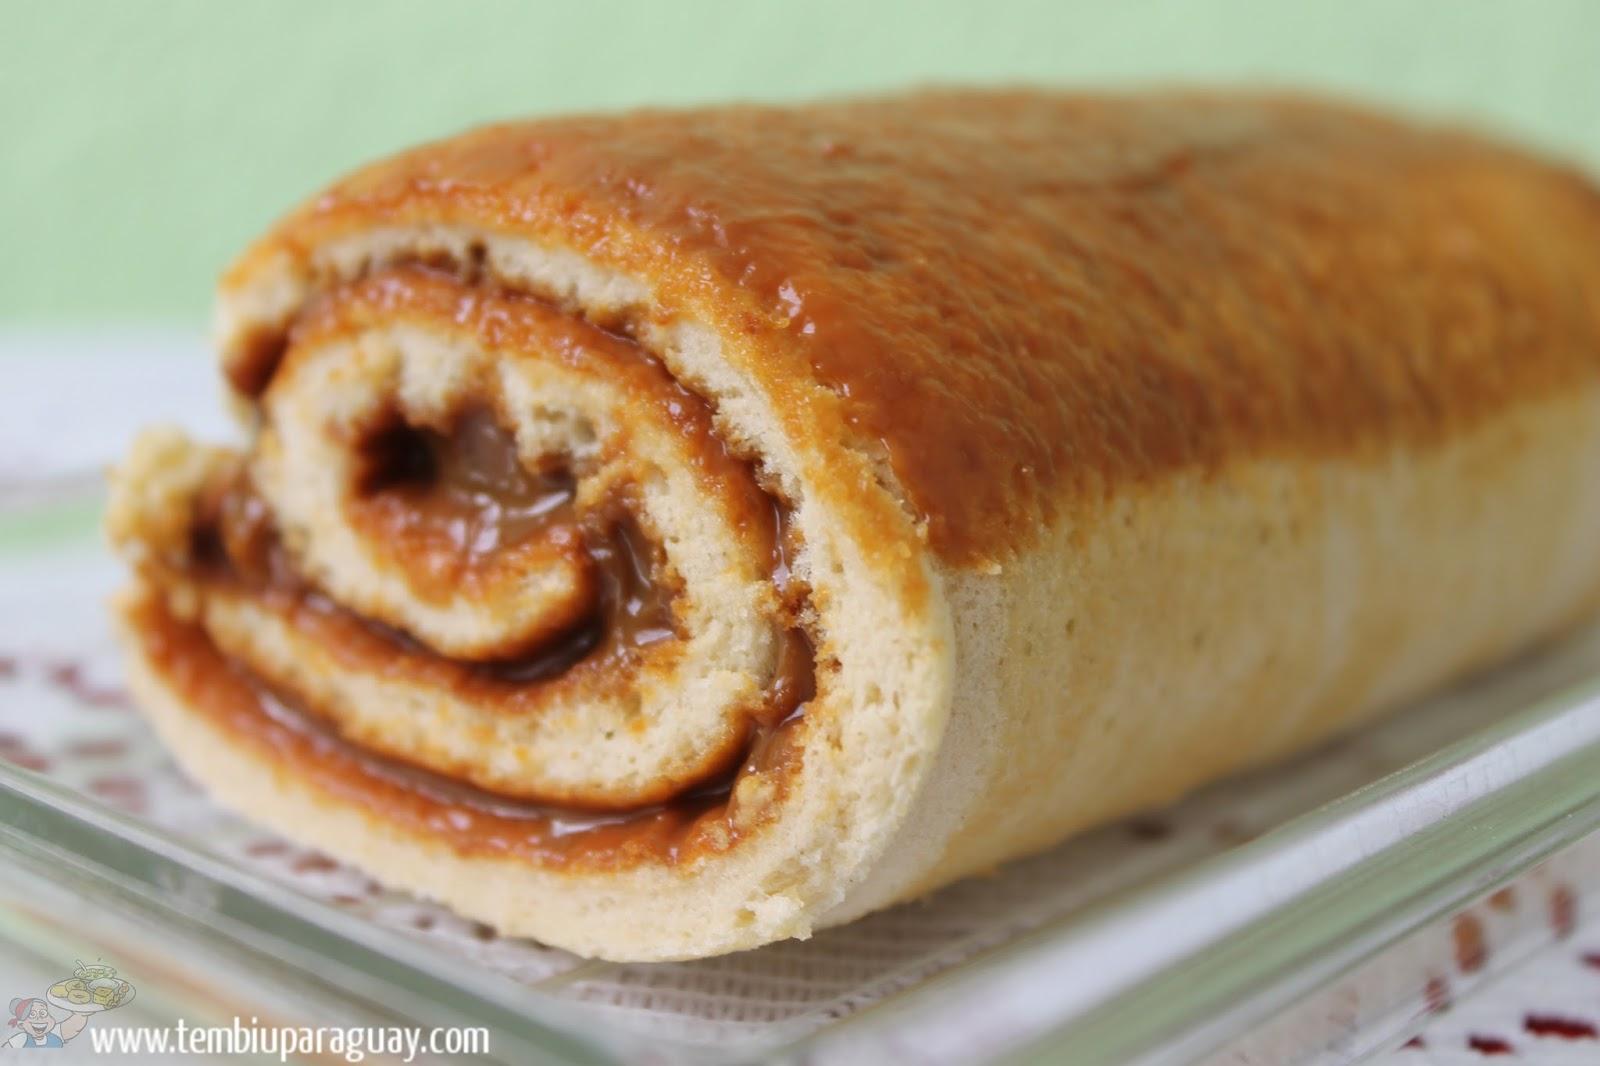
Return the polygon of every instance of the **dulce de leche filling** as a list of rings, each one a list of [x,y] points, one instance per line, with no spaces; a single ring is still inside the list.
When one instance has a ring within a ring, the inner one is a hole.
[[[438,840],[462,855],[520,857],[544,866],[580,866],[586,869],[625,868],[642,861],[673,863],[731,847],[740,836],[740,780],[759,775],[780,785],[798,767],[801,751],[795,732],[797,717],[758,732],[735,773],[668,802],[626,812],[586,812],[508,799],[366,750],[338,736],[319,717],[270,689],[240,663],[226,658],[198,625],[180,620],[155,600],[136,604],[131,619],[147,661],[190,707],[331,796],[418,835]]]
[[[346,510],[352,522],[404,569],[413,592],[439,601],[480,580],[491,580],[519,567],[567,565],[581,574],[580,594],[545,611],[541,628],[512,653],[491,658],[495,673],[513,681],[548,677],[600,647],[612,667],[630,652],[677,636],[672,604],[677,590],[665,579],[662,552],[639,528],[625,499],[612,497],[599,507],[577,508],[575,473],[564,465],[531,470],[520,460],[515,441],[487,407],[471,407],[459,412],[447,428],[416,427],[393,416],[361,442],[361,481]]]
[[[635,518],[635,503],[624,488],[580,505],[578,486],[584,472],[564,460],[528,464],[491,406],[467,406],[437,424],[420,426],[386,414],[356,441],[359,475],[346,504],[346,520],[405,574],[417,595],[442,597],[490,579],[497,569],[562,564],[580,575],[579,592],[554,609],[536,639],[495,658],[447,658],[407,632],[338,604],[300,571],[243,464],[203,492],[195,507],[185,581],[200,589],[243,593],[278,610],[349,668],[449,685],[464,696],[510,713],[535,713],[548,686],[583,684],[623,688],[646,656],[673,655],[681,626],[674,612],[678,589],[662,550]],[[507,854],[548,865],[612,868],[642,861],[671,862],[726,848],[764,821],[800,763],[799,722],[815,691],[813,647],[797,623],[805,591],[789,581],[786,509],[756,486],[754,470],[714,443],[723,466],[738,464],[742,487],[758,501],[783,617],[776,621],[778,660],[759,700],[746,711],[741,743],[705,777],[677,785],[664,801],[622,810],[578,809],[481,788],[350,740],[311,702],[270,682],[247,663],[225,655],[202,627],[150,596],[133,609],[147,660],[190,708],[342,801],[467,854]],[[674,384],[673,405],[705,404]]]

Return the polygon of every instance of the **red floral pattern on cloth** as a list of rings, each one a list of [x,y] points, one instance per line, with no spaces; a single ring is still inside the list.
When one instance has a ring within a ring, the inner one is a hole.
[[[1600,1064],[1600,1044],[1591,1031],[1600,1024],[1600,892],[1600,838],[1592,836],[1438,924],[1417,931],[1344,976],[1333,985],[1207,1061],[1216,1064],[1275,1066],[1286,1062],[1337,1063],[1359,1059],[1387,1066],[1452,1066],[1500,1057],[1556,1064]]]
[[[1589,923],[1577,927],[1504,980],[1484,988],[1459,1004],[1444,1003],[1433,1008],[1425,1026],[1396,1050],[1375,1060],[1383,1066],[1463,1066],[1491,1056],[1558,1066],[1600,1063],[1600,932],[1600,915],[1592,915]],[[1565,916],[1574,898],[1555,888],[1559,920],[1552,923],[1552,934],[1565,927]]]

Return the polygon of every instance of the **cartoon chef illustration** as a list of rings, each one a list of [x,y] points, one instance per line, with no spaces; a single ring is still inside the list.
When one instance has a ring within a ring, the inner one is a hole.
[[[84,1028],[88,1020],[87,1015],[72,1013],[65,1020],[57,1022],[44,998],[23,997],[11,999],[8,1027],[17,1030],[5,1041],[7,1048],[61,1048]]]
[[[44,997],[20,997],[11,1000],[7,1029],[10,1035],[0,1038],[0,1048],[9,1049],[61,1048],[81,1033],[88,1024],[90,1015],[120,1006],[133,998],[134,990],[131,984],[118,976],[115,969],[102,963],[85,964],[80,961],[76,965],[73,976],[56,983]],[[51,1010],[53,1006],[68,1012],[65,1018],[58,1020]]]

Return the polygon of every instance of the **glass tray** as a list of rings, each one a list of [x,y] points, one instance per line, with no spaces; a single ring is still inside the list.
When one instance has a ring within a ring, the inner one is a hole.
[[[82,474],[0,480],[0,883],[0,949],[46,973],[101,956],[139,984],[138,1015],[154,1024],[254,1015],[286,1024],[488,1026],[499,1062],[964,1062],[997,1057],[1090,1063],[1207,1060],[1269,1063],[1346,1061],[1398,1043],[1436,1008],[1572,928],[1587,886],[1600,886],[1600,630],[1591,630],[1285,766],[1213,787],[1172,808],[1083,836],[1051,852],[807,940],[690,964],[628,965],[588,962],[532,942],[504,939],[433,904],[388,891],[330,858],[293,846],[211,806],[173,767],[124,697],[103,603],[121,576],[97,539],[98,478]]]

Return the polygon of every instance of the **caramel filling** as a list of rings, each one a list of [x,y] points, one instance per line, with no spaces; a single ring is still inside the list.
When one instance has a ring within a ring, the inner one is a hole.
[[[625,687],[645,656],[672,655],[679,633],[674,608],[679,589],[661,550],[634,517],[635,502],[624,487],[579,504],[579,481],[589,472],[567,456],[529,464],[490,406],[466,406],[435,425],[415,425],[389,411],[351,441],[359,462],[345,516],[384,559],[400,569],[417,595],[454,596],[497,574],[556,560],[582,574],[580,592],[554,609],[536,639],[492,659],[451,658],[402,630],[338,604],[300,571],[243,464],[204,492],[195,509],[186,581],[242,592],[277,610],[350,669],[450,686],[464,697],[507,714],[538,713],[546,685],[587,684],[609,689]],[[798,724],[815,692],[815,655],[799,624],[806,590],[790,580],[787,517],[783,505],[759,488],[753,468],[732,458],[711,434],[705,403],[669,380],[664,400],[704,445],[706,469],[722,471],[745,504],[741,521],[765,541],[782,609],[774,670],[724,756],[697,780],[674,783],[662,802],[619,809],[580,809],[479,787],[341,736],[334,717],[221,652],[199,624],[180,619],[158,602],[144,605],[139,626],[149,660],[194,708],[335,796],[466,853],[510,854],[548,865],[619,866],[638,861],[670,862],[728,846],[761,823],[800,763]]]
[[[416,427],[393,415],[363,440],[358,488],[347,509],[351,519],[406,572],[417,595],[442,600],[501,570],[563,562],[583,573],[582,595],[546,613],[545,625],[514,654],[493,658],[495,672],[509,680],[536,680],[556,672],[599,647],[613,665],[636,650],[678,636],[673,609],[676,588],[664,577],[665,562],[658,547],[643,534],[622,497],[583,510],[576,507],[576,478],[568,466],[555,463],[530,471],[518,454],[516,442],[486,407],[471,407],[457,414],[447,428]]]
[[[529,471],[519,457],[514,439],[485,407],[460,412],[448,432],[410,425],[396,418],[369,437],[362,447],[361,501],[380,528],[395,540],[420,541],[471,564],[544,530],[556,519],[568,517],[575,494],[575,479],[564,467]]]
[[[592,811],[532,802],[488,791],[365,748],[340,736],[324,716],[221,653],[198,625],[179,620],[158,603],[142,604],[138,627],[150,661],[188,702],[228,730],[291,765],[326,791],[414,831],[444,840],[462,854],[510,854],[548,865],[619,866],[646,859],[669,863],[733,845],[752,819],[739,809],[740,782],[759,778],[771,783],[762,800],[769,803],[801,760],[795,729],[815,691],[814,652],[798,626],[783,631],[773,675],[736,758],[724,771],[663,803],[622,811]],[[444,658],[403,633],[360,616],[336,604],[300,577],[273,529],[268,509],[240,473],[203,500],[193,537],[195,578],[242,585],[256,595],[292,605],[295,623],[359,669],[447,674],[472,695],[523,694],[592,664],[614,672],[633,649],[670,638],[672,631],[651,622],[670,610],[671,594],[654,576],[656,549],[619,518],[608,524],[614,536],[590,541],[602,591],[597,615],[526,656],[505,662],[469,663]],[[428,519],[458,530],[513,511],[510,501],[533,498],[533,493],[503,498],[488,490],[480,472],[461,479],[471,489],[467,516],[456,509],[465,491],[433,485],[424,491],[446,500]],[[776,515],[772,575],[781,589],[788,582],[782,513]],[[544,511],[542,524],[522,527],[526,536],[547,530],[562,508]]]
[[[512,855],[546,866],[578,865],[590,869],[623,868],[640,861],[674,863],[731,847],[752,822],[740,809],[752,792],[743,782],[766,779],[778,790],[797,767],[802,753],[795,734],[798,715],[759,732],[733,773],[665,803],[624,812],[591,813],[507,799],[372,752],[341,738],[313,713],[273,691],[240,664],[223,656],[200,627],[177,619],[157,602],[147,601],[139,605],[132,620],[149,662],[191,707],[331,795],[416,834],[442,841],[462,855]]]

